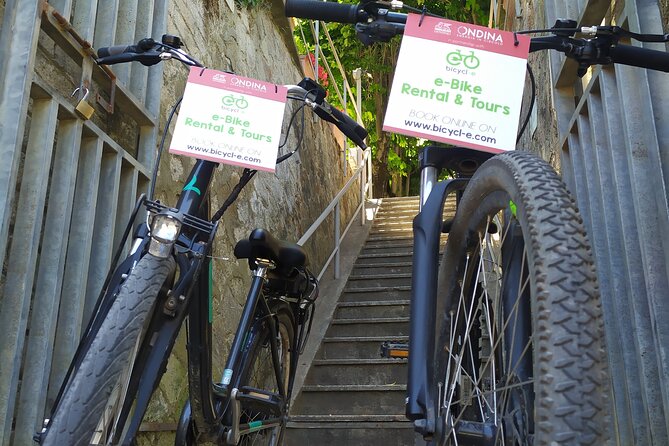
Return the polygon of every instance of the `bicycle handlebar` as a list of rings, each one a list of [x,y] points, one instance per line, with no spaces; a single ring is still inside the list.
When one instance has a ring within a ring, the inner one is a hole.
[[[627,45],[619,44],[610,48],[609,53],[613,63],[617,63],[644,68],[666,72],[669,72],[669,53],[661,51],[653,50]]]
[[[107,65],[137,61],[145,65],[152,65],[167,59],[174,57],[178,60],[188,65],[203,66],[178,48],[166,43],[159,44],[150,38],[146,38],[134,45],[123,45],[99,48],[97,52],[98,56],[97,63]],[[363,149],[367,147],[364,141],[368,133],[365,128],[361,126],[346,114],[333,107],[324,100],[326,92],[314,81],[306,78],[298,85],[286,85],[293,99],[299,99],[304,101],[313,108],[315,113],[321,118],[336,125],[345,135]],[[180,39],[174,36],[168,36],[171,42],[177,42],[180,47]]]
[[[286,16],[301,18],[353,24],[365,19],[366,15],[359,5],[351,4],[345,4],[312,0],[287,0],[285,4]]]
[[[102,47],[97,50],[98,57],[95,61],[99,64],[109,65],[134,61],[138,61],[145,65],[153,65],[160,62],[160,54],[157,50],[159,46],[157,42],[150,38],[141,39],[136,45],[121,45],[106,47]]]
[[[530,52],[551,49],[563,52],[566,56],[576,60],[580,64],[578,73],[581,77],[590,65],[616,63],[661,71],[669,72],[669,53],[661,51],[626,45],[618,44],[619,37],[630,37],[636,40],[648,42],[669,42],[669,34],[661,35],[639,34],[633,33],[616,26],[604,26],[577,28],[575,21],[559,20],[550,31],[556,35],[545,37],[535,37],[531,39]],[[376,3],[372,0],[363,0],[358,4],[345,4],[316,0],[285,0],[286,16],[343,23],[355,23],[358,36],[365,44],[388,40],[395,35],[402,34],[407,14],[391,12],[387,4]],[[573,38],[576,32],[591,33],[595,36],[591,38]]]
[[[303,99],[314,111],[320,118],[333,124],[339,128],[346,136],[364,150],[367,147],[364,141],[368,134],[367,130],[346,114],[342,112],[324,100],[325,92],[316,82],[306,77],[299,85],[285,85],[288,89],[289,97],[296,99]]]

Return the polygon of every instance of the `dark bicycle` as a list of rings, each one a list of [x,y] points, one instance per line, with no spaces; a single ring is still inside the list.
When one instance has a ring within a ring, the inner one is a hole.
[[[93,314],[44,428],[35,438],[41,445],[129,445],[133,444],[151,396],[160,381],[181,326],[186,321],[189,395],[177,428],[176,445],[192,445],[210,442],[218,444],[281,444],[298,360],[308,335],[318,289],[317,281],[307,268],[307,257],[301,246],[277,239],[265,229],[254,229],[248,238],[238,242],[234,251],[236,258],[247,259],[253,278],[221,379],[216,381],[212,375],[212,346],[217,342],[213,337],[210,305],[212,288],[211,253],[219,219],[257,171],[247,168],[221,208],[210,217],[208,193],[217,162],[197,160],[185,183],[177,204],[171,207],[142,196],[137,203],[120,245],[125,246],[134,222],[145,208],[147,220],[135,230],[130,255],[120,262],[120,247],[112,264],[118,266],[108,276]],[[182,50],[179,37],[165,35],[160,43],[146,38],[135,45],[99,49],[97,63],[106,65],[135,61],[150,65],[173,58],[189,66],[203,66]],[[307,105],[321,118],[333,123],[351,139],[364,147],[365,130],[324,100],[325,93],[313,80],[305,79],[298,85],[288,86],[288,98],[304,103],[293,116]],[[278,162],[286,161],[297,149],[279,157]]]
[[[606,444],[611,426],[609,418],[609,383],[599,291],[590,246],[572,196],[551,166],[530,152],[514,151],[497,155],[461,147],[427,146],[420,155],[421,183],[420,212],[415,218],[409,347],[409,371],[405,414],[429,445],[510,445]],[[579,76],[583,76],[590,65],[618,63],[669,72],[669,54],[618,43],[622,37],[649,42],[669,42],[669,35],[635,34],[615,26],[580,27],[573,20],[560,20],[550,29],[529,32],[545,32],[551,35],[531,38],[530,51],[554,49],[577,61]],[[357,5],[307,0],[286,0],[286,16],[353,24],[362,43],[384,42],[404,31],[407,15],[392,9],[406,7],[400,2],[363,1]],[[453,219],[444,214],[444,204],[449,196],[457,206]],[[438,256],[441,232],[449,234],[441,261]],[[454,173],[455,178],[439,182],[439,173],[445,169]],[[401,352],[402,345],[392,345]]]

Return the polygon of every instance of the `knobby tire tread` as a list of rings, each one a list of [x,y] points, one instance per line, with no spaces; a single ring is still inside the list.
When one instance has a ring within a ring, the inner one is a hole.
[[[467,225],[467,220],[487,195],[494,191],[505,190],[515,203],[526,246],[532,286],[532,315],[534,327],[535,394],[535,445],[582,444],[608,444],[611,425],[609,418],[609,381],[604,340],[603,318],[593,259],[583,224],[573,199],[556,173],[546,162],[527,152],[509,152],[492,158],[480,168],[470,182],[460,204],[451,232],[456,232],[457,225]],[[442,264],[442,274],[448,275],[448,258],[452,254],[447,247]]]
[[[75,373],[63,396],[58,411],[54,416],[48,433],[43,443],[44,446],[87,446],[104,407],[141,333],[146,319],[165,280],[175,267],[175,260],[170,257],[163,259],[147,254],[137,264],[121,287],[117,296],[84,358],[80,367]]]

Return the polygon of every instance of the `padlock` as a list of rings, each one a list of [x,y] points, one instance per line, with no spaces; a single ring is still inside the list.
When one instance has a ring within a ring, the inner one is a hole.
[[[83,120],[88,120],[91,118],[95,111],[94,107],[86,101],[87,95],[88,97],[89,92],[88,88],[85,87],[81,88],[77,88],[72,94],[73,97],[80,89],[84,90],[84,94],[77,104],[75,110]]]

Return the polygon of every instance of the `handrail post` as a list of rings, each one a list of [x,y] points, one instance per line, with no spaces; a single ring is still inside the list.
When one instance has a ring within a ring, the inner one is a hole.
[[[367,158],[367,173],[368,193],[367,195],[369,199],[373,199],[373,181],[372,168],[372,164],[371,149],[370,152]]]
[[[362,214],[362,223],[365,224],[365,183],[363,179],[366,167],[365,165],[359,165],[352,176],[348,180],[345,185],[336,195],[330,203],[316,220],[306,231],[296,243],[302,247],[310,238],[330,214],[334,211],[335,227],[335,248],[331,253],[317,277],[319,280],[332,261],[336,259],[335,270],[336,279],[340,274],[340,268],[339,251],[341,244],[341,239],[346,236],[350,228],[354,224],[357,212]],[[350,220],[343,231],[341,229],[341,206],[340,201],[349,190],[354,187],[355,181],[360,181],[360,200],[356,209]],[[361,163],[364,161],[369,162],[370,152],[368,148],[363,154],[361,150],[357,151]]]
[[[340,275],[340,218],[340,201],[338,201],[335,207],[334,224],[335,255],[334,276],[335,279],[339,279]]]
[[[367,162],[364,151],[358,149],[358,155],[360,162],[358,163],[358,167],[363,167],[359,172],[360,176],[359,178],[360,184],[360,195],[361,217],[361,225],[365,226],[366,220],[366,215],[364,203],[365,203],[365,196],[366,174],[366,169],[361,164]]]

